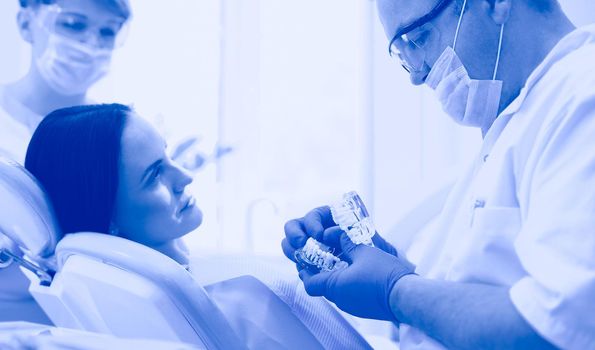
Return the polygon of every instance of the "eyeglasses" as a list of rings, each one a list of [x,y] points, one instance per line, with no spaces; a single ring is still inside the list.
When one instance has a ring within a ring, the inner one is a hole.
[[[389,44],[389,55],[398,57],[403,68],[408,72],[419,72],[424,67],[425,61],[426,48],[431,37],[435,38],[434,41],[438,40],[439,32],[430,22],[439,16],[450,4],[454,0],[441,0],[430,12],[401,29],[394,35]]]
[[[41,14],[41,22],[44,28],[53,33],[74,40],[85,43],[91,43],[101,49],[112,49],[122,46],[125,35],[123,29],[127,27],[123,21],[113,21],[102,23],[95,23],[88,17],[81,14],[70,12],[65,12],[58,6],[54,4],[52,5],[44,6],[45,13]]]

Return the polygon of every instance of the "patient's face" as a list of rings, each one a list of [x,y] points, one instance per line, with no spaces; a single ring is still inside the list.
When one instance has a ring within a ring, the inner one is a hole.
[[[192,179],[186,171],[172,161],[166,153],[166,146],[165,142],[158,132],[148,122],[133,113],[129,118],[123,132],[121,143],[121,150],[118,188],[113,222],[119,230],[121,236],[149,246],[157,246],[182,236],[199,226],[202,220],[202,213],[196,205],[192,196],[185,191],[187,185],[191,183]]]

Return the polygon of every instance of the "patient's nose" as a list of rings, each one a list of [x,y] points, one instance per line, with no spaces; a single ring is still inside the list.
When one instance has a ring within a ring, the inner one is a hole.
[[[177,164],[173,164],[173,170],[175,178],[174,186],[174,190],[178,193],[183,192],[186,186],[193,182],[193,178],[188,170],[185,169]]]

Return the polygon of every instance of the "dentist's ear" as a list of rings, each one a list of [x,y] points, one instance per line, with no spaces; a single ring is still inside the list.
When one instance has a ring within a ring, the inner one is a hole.
[[[497,25],[502,25],[506,23],[509,19],[513,0],[487,0],[483,2],[485,7],[486,6],[492,18]]]
[[[18,11],[17,17],[17,24],[19,32],[21,36],[26,42],[31,43],[33,42],[33,37],[32,33],[31,28],[32,23],[34,14],[32,8],[23,8]]]

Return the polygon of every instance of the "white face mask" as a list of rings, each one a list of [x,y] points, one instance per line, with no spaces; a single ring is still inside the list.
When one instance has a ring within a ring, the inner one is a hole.
[[[48,85],[57,92],[63,95],[68,96],[86,93],[87,89],[101,78],[108,72],[111,59],[111,49],[106,49],[94,48],[74,40],[62,37],[55,34],[49,34],[47,46],[43,54],[36,58],[36,64],[41,75]]]
[[[501,27],[497,58],[492,80],[479,80],[471,79],[461,61],[454,50],[464,10],[466,5],[465,0],[456,30],[453,48],[447,47],[433,66],[426,80],[426,84],[435,91],[444,111],[456,122],[462,125],[486,128],[496,119],[498,113],[502,90],[502,81],[495,79],[497,72],[502,43],[504,24]]]

